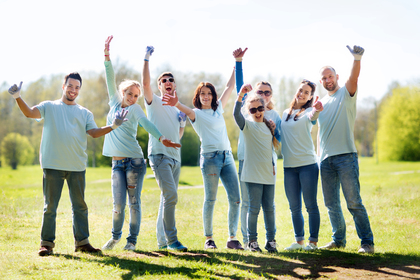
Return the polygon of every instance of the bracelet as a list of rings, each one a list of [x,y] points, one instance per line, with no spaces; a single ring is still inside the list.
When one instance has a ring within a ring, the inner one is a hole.
[[[108,55],[103,55],[106,56],[110,56]]]

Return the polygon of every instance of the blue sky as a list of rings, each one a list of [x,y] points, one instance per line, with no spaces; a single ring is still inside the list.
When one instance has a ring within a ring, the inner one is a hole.
[[[104,42],[108,35],[114,36],[111,48],[111,58],[125,61],[136,70],[141,71],[145,47],[152,44],[156,49],[151,58],[151,72],[166,65],[181,71],[219,73],[228,78],[234,63],[232,51],[238,47],[249,48],[244,61],[245,82],[250,81],[256,76],[277,79],[282,77],[303,78],[318,81],[318,70],[325,65],[332,65],[340,75],[340,84],[343,85],[349,74],[352,63],[352,57],[345,45],[359,45],[365,48],[359,84],[359,100],[368,97],[381,98],[386,92],[390,83],[395,80],[403,84],[420,78],[420,16],[420,1],[414,0],[391,1],[387,0],[351,1],[268,1],[264,0],[164,1],[92,1],[86,0],[62,1],[42,0],[36,1],[0,0],[2,40],[0,56],[0,83],[14,84],[22,81],[26,84],[44,76],[75,71],[84,72],[91,71],[102,72]]]

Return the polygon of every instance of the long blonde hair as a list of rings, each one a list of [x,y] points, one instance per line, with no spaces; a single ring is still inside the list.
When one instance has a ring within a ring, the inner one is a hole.
[[[256,94],[250,95],[252,96],[247,97],[245,105],[246,110],[249,112],[250,104],[253,102],[260,102],[264,107],[264,99],[260,96]],[[266,125],[269,129],[272,135],[272,143],[276,150],[278,150],[280,146],[280,142],[273,136],[275,135],[275,131],[273,127],[271,125],[269,121],[269,120],[264,117],[263,120]]]

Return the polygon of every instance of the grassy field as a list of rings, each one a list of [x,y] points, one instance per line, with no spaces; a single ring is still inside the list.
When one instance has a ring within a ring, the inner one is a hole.
[[[138,278],[153,279],[161,278],[172,279],[254,279],[258,278],[279,279],[311,279],[322,278],[345,279],[420,279],[420,162],[390,162],[377,164],[372,158],[360,158],[360,169],[363,200],[369,215],[375,239],[375,255],[358,255],[357,250],[360,242],[357,236],[352,218],[343,202],[347,229],[347,247],[343,250],[286,253],[283,248],[289,246],[294,240],[292,224],[283,186],[282,162],[280,160],[276,189],[276,215],[278,254],[270,255],[266,253],[236,252],[224,249],[227,237],[227,201],[224,188],[220,187],[215,209],[214,224],[214,237],[219,249],[213,252],[203,250],[204,241],[202,221],[203,191],[201,173],[199,167],[182,167],[178,203],[176,213],[179,240],[190,249],[188,253],[177,253],[157,250],[155,228],[160,192],[154,178],[145,179],[142,195],[142,224],[136,252],[123,251],[128,228],[128,214],[123,231],[123,239],[114,250],[105,252],[101,255],[92,255],[74,252],[71,206],[66,185],[58,210],[56,240],[53,257],[38,257],[43,204],[42,185],[42,171],[39,166],[20,167],[16,171],[4,166],[0,170],[0,279],[134,279]],[[87,173],[86,201],[89,207],[90,241],[95,247],[101,247],[111,236],[112,200],[110,182],[110,168],[88,168]],[[323,203],[320,185],[318,199],[321,215],[321,224],[319,246],[331,241],[331,229],[326,209]],[[259,242],[264,245],[265,230],[261,212],[258,224]],[[308,233],[307,216],[305,212],[305,232]],[[237,237],[242,240],[240,230]],[[148,175],[152,174],[148,167]]]

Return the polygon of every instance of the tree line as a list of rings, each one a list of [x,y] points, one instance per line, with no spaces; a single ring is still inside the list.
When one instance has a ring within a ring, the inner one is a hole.
[[[355,127],[355,143],[360,156],[372,156],[379,153],[381,160],[420,160],[420,107],[418,106],[420,99],[420,81],[414,81],[412,85],[404,87],[396,82],[390,84],[389,90],[381,100],[377,101],[371,97],[365,100],[359,99]],[[42,131],[42,122],[28,119],[21,113],[14,100],[7,91],[10,86],[4,83],[0,87],[0,117],[2,121],[0,128],[0,163],[15,168],[19,165],[28,164],[39,164],[39,149]],[[106,126],[106,116],[109,110],[105,76],[104,72],[100,73],[90,72],[82,73],[83,83],[77,102],[92,111],[98,126]],[[171,71],[175,76],[177,87],[177,93],[181,102],[191,107],[194,90],[201,81],[209,81],[215,86],[219,95],[223,92],[227,79],[219,73],[190,73],[177,71],[168,66],[161,66],[152,78],[155,82],[157,77],[162,71]],[[24,85],[21,94],[29,106],[33,106],[45,100],[55,100],[61,98],[64,74],[56,74],[49,77],[43,77],[34,82]],[[245,82],[253,84],[261,80],[269,81],[272,85],[275,108],[280,115],[289,105],[302,79],[298,78],[267,76],[269,77],[256,77]],[[183,147],[181,149],[182,165],[194,166],[199,164],[200,140],[191,125],[188,121],[181,143]],[[103,137],[96,139],[88,137],[88,166],[111,166],[111,158],[102,156]],[[233,108],[236,97],[232,94],[231,99],[225,108],[224,113],[227,129],[233,153],[236,157],[239,132],[232,115]],[[116,75],[117,85],[125,78],[141,81],[141,74],[117,59],[113,64]],[[147,158],[148,133],[143,129],[138,129],[137,138]],[[318,83],[316,94],[322,97],[327,93]],[[317,126],[313,126],[312,137],[316,148]],[[159,94],[157,84],[153,81],[154,93]],[[144,108],[143,98],[139,98],[138,103]]]

